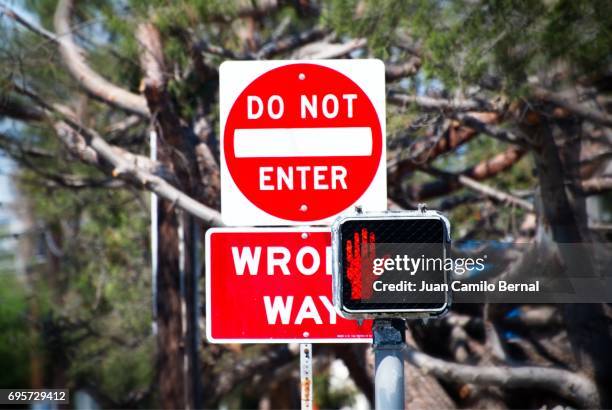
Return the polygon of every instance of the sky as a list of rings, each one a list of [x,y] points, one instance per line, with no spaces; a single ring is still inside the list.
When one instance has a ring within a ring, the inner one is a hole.
[[[12,160],[8,158],[5,154],[0,153],[0,226],[10,222],[12,229],[13,221],[15,218],[14,212],[9,208],[15,198],[15,187],[12,180],[12,175],[15,170],[15,165]]]
[[[13,161],[5,154],[0,151],[0,251],[15,254],[17,242],[13,235],[22,232],[25,227],[12,206],[16,196],[16,189],[13,180],[13,173],[16,172],[16,167]],[[7,121],[0,121],[0,132],[8,132]],[[18,260],[14,258],[14,268],[18,269]],[[9,266],[4,266],[4,268],[12,269],[13,267]]]
[[[16,170],[15,163],[5,154],[0,151],[0,227],[9,224],[10,233],[18,233],[22,228],[21,224],[15,212],[10,207],[15,198],[16,192],[12,179],[12,175]],[[26,9],[24,7],[23,1],[4,0],[0,0],[0,3],[6,4],[27,18],[32,21],[37,21],[36,16]],[[0,132],[4,132],[10,135],[15,135],[18,131],[18,125],[13,121],[0,118]],[[3,18],[0,14],[0,18]]]

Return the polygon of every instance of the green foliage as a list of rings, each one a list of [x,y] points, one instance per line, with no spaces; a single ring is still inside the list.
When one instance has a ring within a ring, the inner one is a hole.
[[[29,309],[25,285],[21,279],[16,277],[14,272],[1,272],[0,277],[0,362],[4,371],[0,371],[0,387],[5,388],[22,388],[29,385],[30,371],[29,365],[30,361],[30,352],[36,349],[39,341],[28,325],[30,320],[28,313]]]
[[[378,57],[385,58],[390,55],[390,48],[397,26],[402,22],[402,18],[407,10],[405,2],[393,0],[368,0],[364,1],[354,0],[335,0],[324,3],[321,18],[323,24],[334,29],[340,35],[367,37],[370,47]]]
[[[131,392],[146,390],[153,380],[155,347],[150,332],[150,280],[147,225],[148,215],[139,194],[121,190],[104,190],[96,189],[80,190],[48,189],[30,183],[34,177],[29,171],[22,171],[21,191],[26,194],[33,211],[41,223],[53,232],[62,232],[62,256],[57,269],[52,264],[38,268],[30,274],[36,299],[49,299],[48,313],[33,319],[48,322],[56,335],[52,344],[45,334],[45,346],[58,345],[67,357],[68,386],[83,384],[94,385],[102,395],[117,403],[121,402]],[[48,368],[63,367],[63,361],[50,352],[45,354]],[[1,333],[19,335],[18,330]],[[14,307],[15,312],[22,310],[24,306]],[[7,329],[3,322],[0,329]]]
[[[377,47],[382,46],[389,47],[394,40],[393,32],[398,26],[406,30],[413,38],[421,40],[426,74],[442,81],[448,87],[462,87],[468,84],[478,84],[484,75],[500,76],[509,92],[517,92],[529,76],[550,68],[551,64],[567,63],[573,67],[572,76],[593,75],[607,69],[612,59],[612,3],[598,0],[528,0],[524,1],[496,0],[477,2],[466,0],[442,1],[418,0],[395,0],[379,2],[372,1],[332,0],[326,9],[325,23],[342,33],[365,36]],[[356,21],[353,17],[355,8],[364,7],[363,16]]]
[[[93,385],[97,386],[98,390],[116,402],[124,401],[131,394],[145,390],[150,386],[154,378],[153,367],[155,347],[153,339],[148,339],[143,343],[134,347],[113,346],[104,343],[104,338],[97,340],[88,340],[76,353],[73,359],[75,363],[70,370],[70,376],[77,380],[84,380]]]

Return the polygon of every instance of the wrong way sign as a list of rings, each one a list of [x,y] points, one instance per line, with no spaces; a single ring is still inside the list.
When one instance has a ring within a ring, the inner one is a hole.
[[[331,234],[328,229],[318,228],[217,228],[206,231],[206,332],[208,340],[215,343],[298,342],[324,342],[328,343],[371,342],[372,323],[367,320],[361,322],[344,319],[336,313],[332,300],[331,251]]]
[[[221,155],[221,204],[223,221],[229,225],[287,225],[329,223],[335,216],[357,205],[368,211],[386,210],[386,180],[384,64],[378,60],[318,60],[314,61],[284,61],[224,62],[220,69]]]

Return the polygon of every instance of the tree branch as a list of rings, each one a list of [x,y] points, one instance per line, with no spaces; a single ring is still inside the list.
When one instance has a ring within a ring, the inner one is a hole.
[[[210,16],[212,21],[230,23],[234,17],[242,18],[247,17],[252,17],[265,16],[272,12],[280,7],[282,1],[276,0],[239,0],[233,3],[236,9],[232,15],[224,14],[214,14]],[[307,0],[305,3],[309,3]]]
[[[149,189],[187,212],[202,220],[210,226],[223,226],[220,213],[213,209],[197,201],[173,186],[160,175],[164,175],[168,179],[167,171],[146,157],[130,153],[123,149],[109,144],[93,130],[89,129],[81,124],[62,107],[58,107],[47,103],[33,92],[15,87],[18,91],[30,98],[45,110],[47,118],[51,118],[54,114],[62,119],[54,124],[59,139],[66,145],[70,152],[84,162],[106,171],[105,162],[112,166],[112,176],[121,178],[133,184]]]
[[[313,50],[306,50],[306,48],[302,48],[296,52],[295,58],[310,59],[330,59],[343,57],[353,51],[363,47],[367,44],[367,40],[363,38],[349,40],[345,43],[337,44],[325,42],[315,43],[308,46]]]
[[[491,385],[509,389],[526,388],[535,388],[549,391],[574,403],[584,408],[596,408],[600,406],[597,388],[590,380],[583,376],[566,370],[551,368],[523,366],[519,367],[497,366],[473,366],[453,363],[432,357],[407,346],[404,351],[404,356],[408,361],[422,370],[448,382]]]
[[[195,200],[170,184],[164,179],[155,174],[146,171],[138,161],[141,157],[131,154],[129,156],[121,155],[121,149],[112,146],[99,136],[95,131],[86,129],[79,125],[69,124],[75,133],[79,132],[84,134],[84,139],[88,141],[88,148],[91,148],[98,155],[114,167],[112,174],[115,177],[121,177],[131,182],[136,182],[174,204],[185,211],[202,220],[209,226],[223,226],[220,213],[214,209],[210,208]],[[131,156],[134,160],[129,160]]]
[[[418,140],[411,144],[409,148],[410,157],[388,162],[388,169],[389,173],[393,173],[397,172],[401,174],[408,171],[411,171],[423,164],[431,162],[440,155],[455,149],[461,145],[469,141],[479,133],[473,128],[464,126],[456,122],[451,122],[442,136],[433,134]],[[478,120],[483,123],[491,123],[497,121],[499,117],[498,113],[488,112],[470,114]],[[410,133],[399,137],[401,140],[410,137]]]
[[[198,40],[193,46],[194,50],[200,53],[203,53],[215,55],[226,58],[236,60],[255,59],[252,55],[248,54],[240,55],[230,50],[220,46],[212,44],[207,41],[203,40]]]
[[[64,61],[70,72],[77,81],[88,93],[110,105],[144,117],[149,117],[149,112],[146,101],[144,97],[125,90],[109,82],[93,70],[86,62],[83,56],[83,52],[73,41],[70,22],[73,6],[72,0],[59,0],[54,17],[54,23],[59,49]]]
[[[431,110],[438,111],[460,112],[463,111],[495,111],[499,108],[487,101],[476,99],[444,99],[425,96],[411,95],[404,94],[398,91],[390,90],[387,94],[387,99],[389,103],[396,105],[405,106],[413,104],[422,110],[431,111]]]
[[[537,98],[548,101],[554,104],[564,108],[585,119],[608,127],[612,127],[612,116],[611,116],[604,112],[592,109],[576,101],[572,101],[561,94],[550,91],[542,87],[534,86],[532,89],[533,95]]]
[[[531,329],[536,328],[562,328],[563,322],[559,309],[553,306],[539,306],[522,306],[519,310],[519,314],[503,318],[504,325],[512,328],[513,329],[523,329],[527,328]]]
[[[421,66],[422,62],[419,57],[413,57],[407,62],[400,64],[391,64],[389,63],[385,64],[386,70],[386,82],[391,82],[403,78],[412,76],[416,74],[419,70]]]
[[[477,186],[472,182],[485,180],[494,176],[504,171],[512,166],[522,158],[526,151],[516,146],[513,146],[489,159],[485,160],[466,170],[457,174],[446,173],[426,167],[421,168],[423,171],[443,177],[439,180],[412,187],[409,193],[410,200],[419,201],[447,194],[457,189],[462,185],[468,186],[472,189],[485,194],[489,196],[493,195],[508,200],[509,194],[501,195],[492,191],[492,189],[481,185]],[[528,206],[525,204],[519,205],[524,201],[517,198],[510,201],[522,207]]]
[[[475,192],[499,202],[516,206],[530,212],[534,212],[535,210],[534,205],[530,202],[511,194],[481,183],[474,179],[464,174],[454,174],[445,172],[428,167],[424,167],[419,169],[421,170],[435,176],[441,177],[448,180],[455,181],[459,184]],[[444,182],[436,181],[430,184],[447,184]]]
[[[527,201],[502,191],[481,183],[465,175],[458,175],[458,182],[471,190],[482,194],[499,202],[517,206],[529,212],[534,212],[534,205]]]
[[[329,31],[319,27],[316,27],[297,34],[290,35],[264,44],[254,56],[255,59],[263,59],[267,58],[296,49],[296,48],[323,38]]]
[[[109,188],[111,189],[122,188],[126,186],[124,181],[111,178],[106,178],[98,179],[83,177],[78,175],[50,173],[37,167],[34,167],[27,164],[23,164],[28,168],[41,177],[45,179],[44,185],[51,188],[58,187],[66,188],[76,190],[91,188]]]
[[[52,152],[45,149],[40,148],[31,146],[25,146],[19,143],[13,138],[3,133],[0,133],[0,147],[4,150],[10,155],[14,157],[20,157],[26,155],[35,158],[55,158],[55,154]]]
[[[25,121],[41,121],[44,117],[44,113],[34,107],[29,106],[18,100],[7,95],[0,97],[0,115],[8,117],[13,119]]]
[[[218,197],[219,169],[207,144],[206,135],[195,135],[196,128],[204,132],[206,127],[196,124],[193,135],[181,126],[180,120],[173,106],[167,87],[166,71],[160,34],[156,27],[149,23],[139,24],[136,35],[141,47],[140,59],[144,74],[145,93],[150,110],[154,116],[160,140],[169,144],[174,150],[169,150],[161,143],[158,148],[158,154],[161,162],[173,168],[180,182],[180,186],[188,193],[201,201],[216,207],[220,204]]]
[[[212,132],[212,127],[204,116],[201,116],[194,124],[193,128],[198,141],[194,148],[195,156],[200,178],[200,187],[203,198],[206,198],[208,204],[216,209],[220,208],[220,171],[219,166],[209,145]]]
[[[515,134],[508,130],[496,126],[492,124],[488,124],[479,120],[478,118],[469,114],[459,114],[455,117],[467,126],[479,132],[493,137],[504,142],[523,146],[527,146],[527,142],[526,139]]]
[[[596,177],[584,180],[577,183],[577,187],[580,193],[587,196],[596,195],[612,190],[612,176],[604,176],[600,177]]]
[[[118,188],[124,186],[124,182],[119,180],[115,180],[111,178],[97,179],[76,175],[52,172],[39,166],[35,159],[43,158],[48,159],[57,159],[57,155],[53,152],[35,147],[26,147],[18,143],[12,138],[0,133],[0,148],[10,155],[16,161],[23,166],[31,170],[36,174],[46,180],[46,185],[50,187],[59,186],[72,189],[92,188],[99,187]]]
[[[106,128],[105,132],[109,134],[119,134],[124,132],[137,125],[141,123],[141,117],[134,115],[130,115],[122,120],[117,122],[110,125]]]
[[[441,211],[450,211],[459,206],[464,204],[475,203],[483,200],[483,196],[472,194],[474,193],[462,194],[464,195],[453,196],[443,199],[438,208]]]
[[[167,89],[167,82],[165,64],[160,33],[154,25],[150,23],[141,23],[136,30],[136,37],[140,46],[140,61],[142,69],[144,73],[144,91],[149,110],[153,115],[161,128],[163,139],[175,148],[182,150],[185,141],[178,116],[176,114],[171,102]]]
[[[38,35],[54,43],[58,43],[58,40],[55,34],[43,28],[31,23],[26,19],[16,12],[5,5],[0,4],[0,10],[8,17],[12,19],[24,27]]]
[[[203,202],[215,207],[220,206],[219,195],[219,168],[208,145],[208,135],[212,129],[207,123],[203,115],[192,127],[193,135],[181,126],[180,119],[173,107],[172,101],[167,90],[167,82],[162,43],[159,31],[150,23],[139,24],[136,35],[141,46],[140,60],[144,73],[145,93],[150,110],[154,115],[160,140],[168,143],[175,151],[168,151],[165,146],[160,144],[158,151],[161,161],[166,164],[177,152],[182,157],[172,163],[174,168],[183,189],[191,195]]]

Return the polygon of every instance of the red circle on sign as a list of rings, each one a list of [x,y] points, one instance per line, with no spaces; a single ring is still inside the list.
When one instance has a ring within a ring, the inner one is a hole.
[[[314,221],[330,217],[353,205],[365,192],[374,178],[380,163],[382,148],[382,130],[377,113],[369,98],[359,86],[344,74],[330,68],[314,64],[298,63],[284,66],[268,71],[250,83],[235,101],[228,115],[224,132],[224,153],[228,169],[239,190],[256,206],[265,212],[279,218],[294,221]]]

